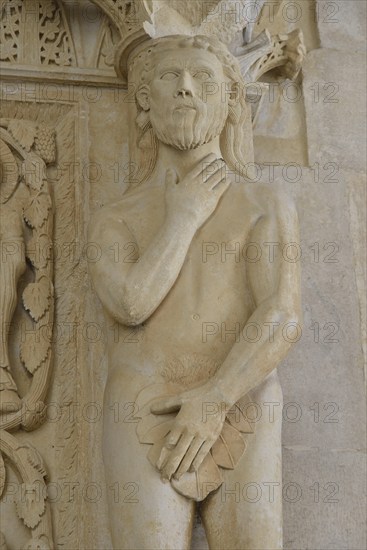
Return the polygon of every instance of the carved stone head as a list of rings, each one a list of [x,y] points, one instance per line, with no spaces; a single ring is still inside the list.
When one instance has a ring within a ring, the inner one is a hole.
[[[149,45],[144,47],[132,56],[129,66],[129,84],[134,86],[137,111],[136,122],[139,128],[138,146],[144,149],[145,158],[150,166],[148,177],[154,167],[158,141],[171,145],[180,150],[194,149],[213,140],[216,136],[220,136],[221,149],[228,166],[242,175],[246,175],[246,164],[253,161],[251,113],[246,101],[246,90],[237,61],[230,53],[224,44],[205,36],[192,37],[178,35],[149,41]],[[149,159],[149,148],[153,157]]]

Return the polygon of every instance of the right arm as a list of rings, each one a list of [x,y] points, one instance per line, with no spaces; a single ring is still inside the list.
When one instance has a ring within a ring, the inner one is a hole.
[[[111,250],[116,241],[121,249],[135,240],[123,221],[118,221],[115,217],[109,218],[101,211],[91,223],[90,228],[89,241],[98,244],[102,251],[101,260],[90,265],[91,273],[95,288],[104,306],[113,318],[122,324],[136,326],[145,321],[156,309],[164,299],[177,279],[185,259],[192,240],[197,230],[215,210],[220,198],[229,185],[222,176],[223,164],[219,163],[219,169],[212,173],[205,183],[203,180],[203,170],[198,168],[177,184],[174,174],[168,172],[166,183],[166,200],[167,212],[165,221],[143,254],[138,254],[134,263],[115,262]]]

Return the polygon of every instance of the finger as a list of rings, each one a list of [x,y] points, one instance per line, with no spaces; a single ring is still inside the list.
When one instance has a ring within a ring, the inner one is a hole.
[[[164,446],[161,451],[160,455],[157,461],[156,466],[159,469],[157,470],[162,470],[162,469],[168,460],[170,455],[171,451]]]
[[[197,454],[204,442],[203,438],[195,438],[191,443],[190,447],[186,453],[175,475],[178,480],[182,475],[188,471],[191,465]]]
[[[178,411],[181,405],[181,401],[179,396],[175,396],[173,397],[165,398],[156,400],[151,406],[150,409],[151,412],[158,415]]]
[[[216,159],[215,161],[208,165],[204,167],[200,175],[201,177],[200,183],[205,184],[207,184],[209,180],[217,174],[222,174],[222,178],[224,174],[225,166],[226,166],[223,160],[219,159]]]
[[[190,446],[193,436],[189,434],[184,434],[174,450],[172,450],[169,458],[162,471],[162,477],[164,478],[171,479],[172,475],[175,473],[187,451]]]
[[[177,444],[179,440],[182,435],[182,431],[181,427],[176,427],[171,430],[167,435],[165,439],[165,447],[168,449],[173,449]]]
[[[226,178],[226,175],[224,167],[222,170],[219,170],[209,176],[207,180],[203,184],[206,188],[211,189],[215,188],[220,182]]]
[[[182,434],[182,430],[181,427],[176,427],[166,436],[164,445],[161,451],[160,455],[156,464],[158,469],[161,470],[167,462],[173,449],[174,449]]]
[[[210,153],[210,154],[203,158],[188,174],[189,179],[195,178],[201,175],[210,165],[218,160],[215,154],[214,153]]]
[[[190,469],[190,471],[194,471],[193,470],[197,471],[200,466],[212,447],[213,443],[211,440],[207,440],[202,446],[197,454],[197,455],[194,460]]]
[[[220,196],[227,190],[231,183],[225,176],[219,183],[212,188],[213,192],[214,191]]]

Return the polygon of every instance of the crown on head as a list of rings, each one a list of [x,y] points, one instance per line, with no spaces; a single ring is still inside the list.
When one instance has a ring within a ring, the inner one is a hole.
[[[265,0],[123,0],[95,0],[117,26],[123,38],[116,49],[115,66],[118,75],[127,81],[129,56],[137,47],[150,39],[156,39],[176,35],[183,35],[190,36],[199,35],[214,38],[227,45],[231,43],[238,31],[242,31],[254,18],[254,14],[259,14]]]

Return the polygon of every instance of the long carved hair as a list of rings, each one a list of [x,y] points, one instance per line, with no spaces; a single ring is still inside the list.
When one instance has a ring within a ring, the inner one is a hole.
[[[135,187],[147,181],[153,173],[156,164],[159,144],[150,122],[149,113],[143,110],[136,99],[136,94],[141,86],[149,84],[153,76],[156,55],[174,47],[188,47],[204,49],[214,54],[222,64],[224,73],[229,78],[231,85],[231,98],[228,116],[220,138],[220,146],[223,157],[229,169],[244,178],[251,172],[254,160],[251,110],[250,106],[246,101],[246,93],[245,84],[237,61],[222,43],[209,37],[199,35],[192,37],[180,35],[176,35],[149,41],[140,52],[136,53],[129,64],[129,89],[135,98],[134,108],[130,110],[130,170],[129,187]]]

